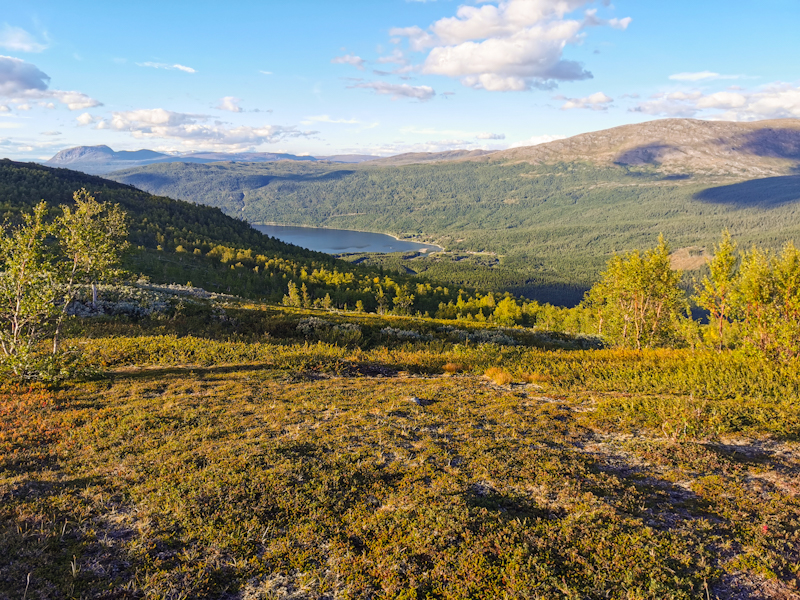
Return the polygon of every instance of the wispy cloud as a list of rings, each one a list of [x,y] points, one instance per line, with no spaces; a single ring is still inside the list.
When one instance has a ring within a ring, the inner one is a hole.
[[[494,133],[484,132],[476,135],[475,138],[482,140],[503,140],[506,138],[505,134],[500,134]]]
[[[566,101],[561,107],[562,110],[582,109],[586,109],[598,111],[603,111],[607,110],[609,106],[614,100],[602,92],[598,92],[589,96],[581,98],[569,98],[562,96],[557,96],[556,99]]]
[[[239,105],[242,99],[235,97],[231,96],[227,96],[220,99],[220,103],[215,107],[219,110],[222,110],[237,113],[243,112],[243,109]]]
[[[0,47],[16,52],[38,53],[48,48],[48,44],[38,41],[27,31],[19,27],[14,27],[5,22],[0,30]]]
[[[344,118],[336,119],[332,118],[328,115],[319,115],[315,116],[308,116],[300,124],[307,125],[314,123],[348,124],[354,125],[357,124],[361,124],[361,121],[353,118],[349,119],[342,119]]]
[[[153,68],[158,69],[175,70],[179,70],[184,72],[193,74],[197,72],[196,70],[190,67],[184,65],[178,64],[171,64],[155,62],[145,62],[141,63],[135,63],[139,66]]]
[[[360,57],[355,55],[347,54],[345,55],[336,57],[331,59],[331,63],[336,64],[346,64],[354,66],[360,70],[364,70],[364,64],[366,61]]]
[[[435,90],[428,86],[413,86],[406,84],[393,84],[386,82],[376,81],[359,83],[348,87],[352,88],[371,89],[376,93],[382,95],[390,95],[394,99],[407,98],[416,99],[422,102],[432,99],[436,94]]]
[[[229,150],[251,148],[264,144],[270,144],[292,138],[309,137],[317,134],[317,131],[301,131],[293,126],[281,126],[265,125],[257,127],[249,126],[228,127],[218,121],[209,122],[213,118],[205,115],[175,112],[159,108],[114,112],[110,119],[96,120],[95,128],[129,132],[136,139],[148,139],[177,140],[183,148],[212,148]]]
[[[677,73],[669,76],[669,80],[680,81],[685,81],[692,82],[718,80],[734,80],[743,78],[743,75],[723,75],[715,72],[707,71],[701,71],[699,72],[687,72]]]
[[[649,100],[639,103],[632,111],[651,115],[689,117],[701,116],[705,118],[742,121],[749,121],[761,119],[792,118],[800,118],[800,85],[780,82],[776,82],[753,90],[738,88],[708,93],[698,90],[681,91],[655,94]]]

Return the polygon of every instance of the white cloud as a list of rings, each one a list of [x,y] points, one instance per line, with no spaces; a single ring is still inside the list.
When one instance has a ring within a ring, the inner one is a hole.
[[[47,88],[50,77],[40,70],[34,65],[13,57],[0,56],[0,96],[12,97],[32,91],[44,92]]]
[[[24,103],[16,105],[17,110],[24,111],[30,111],[31,109],[31,105],[27,103]]]
[[[380,57],[376,60],[377,63],[382,64],[392,63],[402,65],[406,65],[408,61],[403,51],[398,48],[394,48],[391,54],[386,56]]]
[[[501,134],[484,132],[485,133],[480,133],[475,136],[477,139],[486,140],[503,140],[506,138],[505,134]]]
[[[0,97],[7,97],[22,103],[32,100],[55,100],[65,105],[71,110],[77,110],[100,106],[100,102],[80,92],[74,91],[48,90],[49,77],[34,65],[13,57],[0,56]]]
[[[580,109],[588,109],[598,111],[602,111],[607,110],[609,104],[614,100],[602,92],[598,92],[587,97],[581,98],[566,98],[562,96],[556,98],[567,101],[561,107],[562,110]]]
[[[669,80],[680,81],[685,81],[694,82],[706,80],[737,79],[743,78],[739,75],[722,75],[718,73],[709,71],[702,71],[700,72],[687,72],[677,73],[669,76]]]
[[[485,149],[496,150],[501,148],[493,147],[488,147],[484,144],[479,144],[473,141],[458,138],[448,139],[433,140],[422,142],[410,142],[398,141],[363,147],[355,147],[343,149],[346,153],[367,154],[382,156],[390,156],[407,153],[423,153],[442,152],[456,150],[474,150]]]
[[[190,67],[179,64],[172,64],[153,62],[144,62],[142,63],[135,63],[139,66],[154,68],[159,69],[174,70],[178,70],[189,73],[193,74],[197,72],[196,70]]]
[[[99,121],[96,128],[130,132],[136,139],[169,139],[178,140],[184,148],[198,148],[237,149],[250,148],[267,143],[275,143],[289,138],[306,137],[316,134],[316,131],[299,131],[296,127],[276,126],[267,125],[259,127],[244,126],[228,127],[217,121],[209,124],[210,116],[175,112],[159,108],[155,109],[143,109],[113,113],[110,121]]]
[[[589,27],[607,26],[621,30],[626,30],[632,21],[631,17],[627,17],[622,19],[615,18],[609,19],[602,19],[597,16],[597,9],[590,9],[585,12],[584,26]]]
[[[349,87],[353,88],[372,89],[375,93],[383,95],[391,95],[394,100],[399,99],[404,97],[416,99],[420,101],[427,101],[434,97],[436,93],[433,88],[426,86],[413,86],[406,84],[393,84],[385,82],[375,81],[377,82],[369,82],[359,83]]]
[[[630,110],[653,115],[690,117],[701,116],[708,118],[741,121],[749,121],[763,119],[790,118],[800,118],[800,86],[791,84],[778,82],[752,90],[737,89],[710,93],[706,93],[696,90],[657,94],[649,100],[641,103]]]
[[[269,71],[261,70],[258,72],[265,75],[273,75],[273,72]]]
[[[25,52],[34,53],[44,51],[48,46],[35,40],[32,35],[22,28],[10,26],[9,24],[5,23],[0,31],[0,47],[16,52]]]
[[[83,113],[75,119],[79,125],[84,126],[94,123],[97,120],[91,114],[87,113]]]
[[[6,105],[0,105],[0,113],[9,112],[10,112],[11,109]]]
[[[361,124],[361,121],[357,120],[353,118],[349,119],[334,119],[327,115],[319,115],[315,116],[310,116],[305,118],[300,124],[307,125],[314,123],[348,124]]]
[[[101,106],[103,105],[100,102],[84,94],[76,91],[70,91],[50,90],[44,97],[55,99],[64,104],[71,110],[79,110]]]
[[[459,7],[454,17],[440,19],[424,30],[419,27],[393,28],[389,35],[407,39],[411,51],[428,51],[422,67],[422,73],[442,75],[459,79],[464,86],[492,91],[524,91],[533,87],[552,88],[559,81],[571,81],[592,78],[580,63],[562,58],[567,44],[578,44],[585,34],[581,31],[587,27],[604,26],[625,29],[631,22],[630,18],[605,20],[598,18],[595,11],[587,11],[583,20],[566,18],[568,14],[589,3],[593,0],[502,0],[498,2],[485,2],[477,6],[464,5]]]
[[[237,113],[243,112],[243,109],[239,105],[242,99],[231,96],[220,98],[220,102],[218,106],[216,106],[217,109]]]
[[[364,68],[364,64],[366,61],[360,57],[355,55],[347,54],[345,55],[336,57],[331,60],[331,63],[336,64],[348,64],[354,66],[362,71]]]
[[[533,136],[528,139],[513,143],[508,147],[511,148],[533,146],[563,139],[566,139],[567,136],[563,135],[540,135],[538,136]]]
[[[41,135],[48,136],[57,136],[62,135],[62,133],[58,131],[45,131],[41,133]]]

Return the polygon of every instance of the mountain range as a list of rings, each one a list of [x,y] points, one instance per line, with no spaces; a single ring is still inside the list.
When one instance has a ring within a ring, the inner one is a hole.
[[[312,156],[281,153],[251,152],[230,153],[218,152],[200,152],[168,154],[146,149],[131,151],[116,151],[105,145],[96,146],[79,146],[62,150],[44,163],[48,166],[73,169],[89,174],[100,175],[120,170],[145,166],[151,164],[174,163],[189,163],[204,164],[218,162],[264,163],[264,162],[295,161],[352,164],[370,162],[379,165],[395,165],[445,161],[480,157],[489,153],[482,150],[459,150],[436,153],[407,153],[389,157],[358,154],[344,154],[325,156]]]
[[[304,156],[280,153],[246,152],[238,153],[200,152],[168,154],[146,149],[134,151],[116,151],[105,145],[97,146],[81,146],[69,148],[61,151],[44,163],[48,166],[67,168],[90,174],[99,175],[122,169],[144,166],[149,164],[178,162],[185,163],[240,162],[255,163],[281,161],[285,160],[300,161],[343,163],[357,163],[375,159],[380,157],[369,155],[348,154],[331,156]]]

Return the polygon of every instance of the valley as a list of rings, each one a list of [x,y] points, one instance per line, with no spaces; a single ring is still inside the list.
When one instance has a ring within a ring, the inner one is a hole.
[[[163,164],[116,172],[109,177],[149,191],[221,208],[226,213],[249,221],[375,231],[437,244],[454,253],[491,252],[501,257],[493,267],[474,264],[472,280],[454,262],[445,268],[442,258],[415,260],[414,271],[434,269],[441,280],[477,287],[490,280],[493,291],[509,291],[545,302],[576,305],[612,254],[651,245],[662,232],[676,249],[697,246],[708,249],[726,227],[744,245],[760,244],[775,248],[800,234],[800,180],[795,173],[800,163],[800,125],[794,120],[756,124],[705,123],[678,119],[624,127],[533,147],[436,162],[434,156],[425,157],[424,164],[375,165],[370,162],[352,165],[281,162],[265,163]]]

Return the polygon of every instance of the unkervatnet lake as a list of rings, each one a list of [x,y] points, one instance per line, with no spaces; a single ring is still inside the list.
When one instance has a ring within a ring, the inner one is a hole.
[[[285,242],[316,251],[331,254],[338,254],[372,252],[379,253],[406,252],[414,251],[421,252],[434,252],[443,250],[438,246],[427,244],[400,240],[385,234],[347,230],[311,227],[282,226],[278,225],[252,225],[256,230]]]

